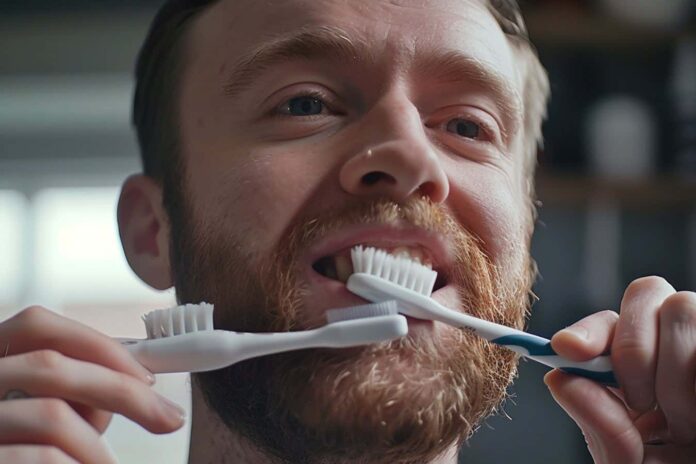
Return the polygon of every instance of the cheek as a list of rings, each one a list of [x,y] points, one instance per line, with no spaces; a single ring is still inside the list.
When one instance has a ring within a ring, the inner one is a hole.
[[[521,249],[526,246],[525,229],[528,212],[526,208],[527,203],[516,178],[499,169],[488,166],[473,165],[464,171],[460,169],[450,175],[451,185],[450,201],[460,221],[484,242],[484,246],[491,259],[497,263],[506,263],[519,257]]]
[[[197,208],[206,223],[220,223],[221,218],[227,229],[235,235],[240,235],[252,251],[262,253],[277,243],[281,235],[297,214],[302,210],[318,180],[322,178],[321,165],[311,162],[313,157],[306,153],[294,153],[286,148],[282,151],[248,149],[243,156],[210,157],[205,163],[197,163],[190,171],[191,183],[195,185],[195,205],[207,205]]]

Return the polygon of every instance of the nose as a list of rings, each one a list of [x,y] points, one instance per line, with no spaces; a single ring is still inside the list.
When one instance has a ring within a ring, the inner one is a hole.
[[[396,201],[404,200],[415,194],[428,197],[433,203],[442,203],[449,195],[449,182],[440,160],[433,149],[423,126],[419,112],[406,95],[392,94],[385,97],[365,114],[362,122],[357,129],[365,142],[356,153],[344,163],[340,170],[339,179],[342,188],[350,194],[362,196],[386,196]]]

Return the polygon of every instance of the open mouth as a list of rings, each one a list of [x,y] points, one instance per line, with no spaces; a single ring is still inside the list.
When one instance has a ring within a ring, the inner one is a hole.
[[[353,267],[351,257],[351,252],[352,246],[339,251],[334,254],[325,256],[315,261],[312,265],[313,270],[324,277],[345,284],[350,276],[353,272]],[[446,274],[435,265],[427,250],[417,246],[410,246],[386,247],[377,247],[392,255],[408,258],[426,266],[430,267],[437,272],[437,278],[432,292],[434,292],[446,286],[448,282]],[[368,247],[373,245],[365,244],[364,246]]]

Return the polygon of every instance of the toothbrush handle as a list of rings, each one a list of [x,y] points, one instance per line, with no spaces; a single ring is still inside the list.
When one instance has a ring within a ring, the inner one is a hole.
[[[606,355],[596,357],[588,361],[576,362],[568,360],[557,354],[551,346],[550,340],[531,334],[521,332],[520,334],[508,335],[490,340],[492,342],[510,349],[528,358],[551,367],[560,369],[568,373],[584,377],[610,387],[618,388],[619,386],[614,374],[610,356]]]
[[[592,379],[606,386],[618,387],[609,356],[600,356],[585,362],[576,362],[568,360],[560,356],[552,349],[550,340],[509,327],[450,310],[433,301],[432,305],[439,315],[437,319],[448,324],[470,329],[478,335],[492,342],[512,350],[525,357],[554,368],[558,368],[566,372]]]
[[[181,372],[197,372],[222,368],[230,363],[230,358],[234,359],[234,352],[230,353],[228,337],[221,333],[207,332],[196,332],[170,337],[151,339],[136,339],[120,338],[116,339],[129,351],[138,362],[155,374]]]

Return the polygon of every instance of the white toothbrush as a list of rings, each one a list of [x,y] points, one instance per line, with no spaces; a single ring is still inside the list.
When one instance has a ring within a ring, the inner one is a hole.
[[[330,310],[326,312],[328,324],[313,330],[273,333],[245,333],[213,329],[213,305],[204,303],[154,311],[144,316],[148,339],[118,339],[138,361],[153,373],[198,372],[219,369],[250,358],[283,352],[308,348],[340,348],[357,346],[395,339],[405,336],[409,330],[406,319],[398,313],[396,302],[386,301],[382,303]]]
[[[618,387],[609,356],[600,356],[585,362],[574,362],[559,356],[552,348],[549,340],[529,333],[481,319],[449,309],[430,298],[437,276],[437,272],[406,257],[397,257],[371,247],[365,248],[358,246],[352,249],[351,254],[354,272],[347,281],[347,288],[355,294],[373,302],[377,302],[394,299],[398,301],[399,312],[416,318],[439,321],[457,327],[471,329],[478,335],[492,342],[506,347],[525,357],[554,368],[559,368],[567,372],[592,379],[607,386]]]

